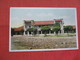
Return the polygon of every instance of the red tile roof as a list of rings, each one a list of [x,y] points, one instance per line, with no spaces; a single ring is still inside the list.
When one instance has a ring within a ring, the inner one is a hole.
[[[30,21],[23,21],[26,22],[32,22]]]
[[[75,24],[73,27],[72,25],[73,29],[77,29],[76,28]]]
[[[62,19],[55,19],[55,21],[62,21]]]
[[[24,27],[22,25],[21,27],[15,28],[14,27],[14,31],[19,31],[24,30]]]
[[[54,24],[54,20],[52,21],[34,21],[34,25],[47,25]],[[62,21],[62,19],[55,19],[55,21]],[[27,21],[23,21],[26,22],[32,22],[29,20]]]
[[[33,25],[47,25],[54,24],[54,21],[35,21],[35,24]]]

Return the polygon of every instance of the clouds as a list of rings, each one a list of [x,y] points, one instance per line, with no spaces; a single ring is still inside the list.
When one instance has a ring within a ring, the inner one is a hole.
[[[19,17],[12,17],[11,19],[11,23],[12,27],[15,27],[13,26],[18,27],[23,25],[23,20],[31,20],[40,21],[43,20],[41,21],[46,20],[50,20],[59,19],[63,18],[64,20],[69,18],[69,16],[64,15],[66,16],[57,16],[56,14],[50,13],[37,13],[35,14],[29,13],[25,14],[23,16]],[[67,22],[67,21],[66,20],[66,22]]]
[[[41,13],[36,16],[43,17],[51,17],[55,15],[51,13]]]
[[[10,14],[11,14],[11,17],[10,18],[11,18],[11,24],[12,26],[22,25],[23,24],[23,20],[35,20],[35,21],[41,21],[42,20],[42,21],[45,20],[46,21],[46,20],[62,19],[62,17],[65,23],[65,24],[69,24],[69,23],[71,24],[75,24],[75,10],[74,9],[69,9],[69,8],[68,9],[67,8],[66,9],[64,8],[64,9],[58,9],[57,7],[56,9],[53,8],[52,9],[43,9],[43,8],[40,8],[40,9],[39,8],[37,9],[32,8],[32,9],[28,9],[28,8],[24,9],[22,8],[22,9],[18,9],[18,8],[16,9],[16,8],[11,9],[11,13]],[[71,23],[70,23],[71,22]]]
[[[23,22],[21,18],[17,17],[12,17],[11,20],[11,27],[18,27],[23,25]]]
[[[28,13],[24,15],[27,17],[32,17],[34,15],[30,13]]]
[[[69,18],[69,16],[61,16],[61,18]]]
[[[52,13],[39,13],[31,14],[33,13],[28,13],[24,16],[29,17],[34,17],[32,16],[39,17],[51,17],[55,15]]]
[[[46,19],[50,20],[53,19],[54,15],[53,13],[26,13],[28,14],[23,14],[25,15],[21,17],[24,18],[26,20],[48,20]]]

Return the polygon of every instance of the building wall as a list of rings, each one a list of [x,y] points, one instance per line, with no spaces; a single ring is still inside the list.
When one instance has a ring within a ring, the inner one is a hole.
[[[28,28],[32,28],[32,27],[37,29],[37,30],[41,32],[41,27],[44,26],[50,26],[51,30],[54,26],[54,24],[44,25],[35,25],[35,23],[36,22],[33,21],[29,22],[25,22],[24,24],[25,28],[24,29],[26,32]],[[62,21],[55,21],[56,24],[57,22],[61,24],[60,25],[62,32],[64,32],[63,29],[63,25]],[[34,22],[34,24],[32,23]],[[28,33],[29,32],[27,32],[27,33]]]

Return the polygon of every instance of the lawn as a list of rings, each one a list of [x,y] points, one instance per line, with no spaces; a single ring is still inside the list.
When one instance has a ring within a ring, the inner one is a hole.
[[[33,49],[51,49],[64,48],[76,48],[76,44],[77,46],[76,41],[76,37],[75,36],[71,37],[51,37],[52,36],[54,35],[47,35],[48,37],[36,37],[22,36],[13,36],[11,39],[11,49],[14,50],[19,50],[30,49],[28,50]],[[58,36],[62,36],[64,35],[60,35]],[[50,36],[50,37],[49,37],[49,36]]]
[[[44,35],[32,35],[35,37],[72,37],[77,35],[74,34],[70,34],[58,35],[51,35],[47,34],[46,36]]]
[[[71,37],[76,35],[46,35],[46,37]]]

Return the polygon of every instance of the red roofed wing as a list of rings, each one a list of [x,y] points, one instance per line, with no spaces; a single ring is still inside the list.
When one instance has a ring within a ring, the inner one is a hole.
[[[73,29],[77,29],[76,28],[75,24],[73,27],[72,25]]]
[[[45,25],[54,24],[54,21],[35,21],[35,25]]]
[[[23,21],[26,22],[32,22],[30,21]]]
[[[21,27],[15,28],[14,27],[14,31],[19,31],[24,30],[24,27],[22,25]]]
[[[55,21],[62,21],[62,19],[55,19]]]

